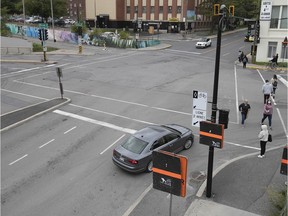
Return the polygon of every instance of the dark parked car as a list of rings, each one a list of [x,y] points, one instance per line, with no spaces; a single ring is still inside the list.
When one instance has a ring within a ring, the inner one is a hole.
[[[194,141],[194,136],[189,128],[184,127],[176,124],[168,124],[166,125],[157,125],[149,126],[138,131],[132,135],[120,145],[114,149],[112,159],[114,164],[127,171],[132,172],[140,172],[144,171],[151,172],[153,167],[152,154],[153,150],[162,150],[176,153],[184,149],[189,149],[192,145]]]
[[[64,20],[62,19],[58,19],[60,20],[55,20],[54,23],[55,26],[64,27],[65,27],[66,24]]]

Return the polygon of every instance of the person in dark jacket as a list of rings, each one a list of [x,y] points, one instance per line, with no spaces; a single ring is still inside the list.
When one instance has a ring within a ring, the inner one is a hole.
[[[243,128],[244,126],[246,118],[247,120],[248,112],[249,112],[251,108],[249,104],[247,99],[245,99],[244,102],[239,105],[239,110],[241,113],[241,118],[242,116],[241,122]]]
[[[243,68],[246,68],[246,65],[248,61],[248,59],[246,55],[245,54],[242,60],[243,64]]]

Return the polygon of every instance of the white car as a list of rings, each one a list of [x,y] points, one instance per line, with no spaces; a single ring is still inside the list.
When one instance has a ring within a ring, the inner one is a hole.
[[[201,38],[196,44],[196,48],[204,48],[208,47],[212,45],[212,42],[210,38]]]

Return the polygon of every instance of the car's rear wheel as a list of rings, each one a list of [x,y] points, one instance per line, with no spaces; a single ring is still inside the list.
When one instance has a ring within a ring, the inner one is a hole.
[[[151,160],[148,164],[146,170],[146,172],[152,172],[153,165],[153,161]]]
[[[188,139],[185,144],[184,147],[185,151],[186,150],[190,148],[191,148],[191,147],[193,143],[192,139]]]

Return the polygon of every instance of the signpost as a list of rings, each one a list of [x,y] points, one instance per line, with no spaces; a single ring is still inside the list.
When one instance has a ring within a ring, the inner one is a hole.
[[[263,0],[261,6],[260,19],[261,21],[264,20],[270,21],[271,19],[272,7],[272,3],[271,1],[267,1]]]
[[[171,216],[172,208],[172,194],[183,197],[187,196],[186,195],[186,190],[187,168],[187,158],[183,156],[168,152],[159,150],[152,153],[153,167],[153,188],[166,192],[170,193],[170,201],[169,216]]]
[[[207,101],[207,93],[205,92],[200,92],[196,90],[194,90],[193,93],[193,104],[192,121],[192,126],[194,126],[199,127],[201,121],[206,121],[206,117]]]

